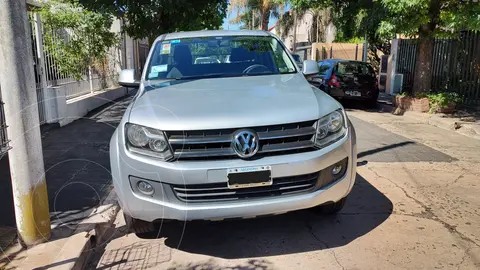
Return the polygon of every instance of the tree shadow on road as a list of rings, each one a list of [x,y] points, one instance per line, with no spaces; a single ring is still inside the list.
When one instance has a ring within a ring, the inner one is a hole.
[[[236,220],[217,222],[189,222],[185,223],[177,222],[168,225],[164,224],[158,234],[143,235],[140,237],[153,239],[157,237],[166,237],[165,245],[171,248],[181,250],[186,252],[200,254],[229,259],[272,256],[305,252],[326,249],[343,246],[368,233],[385,221],[393,211],[393,206],[391,201],[362,177],[357,174],[356,183],[347,201],[345,208],[335,216],[321,216],[310,210],[298,211],[276,216],[245,220]]]

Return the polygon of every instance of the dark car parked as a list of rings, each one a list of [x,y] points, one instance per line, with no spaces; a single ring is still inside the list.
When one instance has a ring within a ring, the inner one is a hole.
[[[379,94],[378,83],[376,75],[373,69],[369,63],[357,61],[337,59],[329,59],[318,62],[320,73],[308,81],[315,86],[326,92],[336,99],[345,99],[360,100],[367,103],[370,106],[375,106]]]

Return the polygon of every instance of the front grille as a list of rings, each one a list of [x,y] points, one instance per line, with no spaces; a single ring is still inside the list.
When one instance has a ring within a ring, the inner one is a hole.
[[[186,202],[211,202],[228,201],[252,198],[267,197],[303,193],[313,191],[317,183],[319,176],[319,172],[309,174],[296,176],[273,178],[273,184],[270,186],[255,187],[238,189],[229,189],[226,183],[199,184],[195,185],[172,185],[175,196],[181,201]]]
[[[170,131],[166,133],[176,159],[201,159],[212,158],[216,159],[233,158],[239,158],[231,147],[232,135],[238,128],[234,129],[205,130],[195,131]],[[313,137],[315,133],[315,120],[303,122],[279,125],[252,127],[247,127],[257,132],[260,142],[260,147],[259,151],[255,157],[259,157],[267,155],[276,155],[296,153],[315,150],[313,142]]]

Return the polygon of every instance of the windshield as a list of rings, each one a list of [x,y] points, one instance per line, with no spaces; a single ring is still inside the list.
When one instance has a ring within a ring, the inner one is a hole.
[[[318,63],[319,67],[319,75],[324,75],[329,71],[332,66],[329,62],[320,62]]]
[[[302,62],[300,56],[296,54],[292,54],[292,56],[296,62]]]
[[[209,77],[228,77],[258,75],[296,73],[295,67],[285,50],[283,45],[276,39],[272,37],[250,36],[213,36],[211,37],[189,38],[163,41],[156,44],[147,69],[145,80],[182,79]]]
[[[366,63],[360,62],[339,62],[337,66],[336,73],[338,75],[351,74],[362,75],[375,76],[375,73],[372,67]]]

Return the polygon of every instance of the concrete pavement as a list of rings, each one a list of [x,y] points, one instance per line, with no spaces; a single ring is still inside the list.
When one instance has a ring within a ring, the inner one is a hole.
[[[369,111],[350,109],[348,113],[357,131],[359,152],[359,163],[357,181],[343,211],[335,217],[321,217],[308,210],[271,217],[237,221],[211,222],[196,222],[164,224],[158,233],[141,237],[127,233],[121,212],[117,217],[116,228],[111,230],[109,240],[97,250],[90,269],[476,269],[480,268],[480,231],[477,226],[480,221],[480,166],[480,142],[459,134],[420,123],[415,123],[381,111]]]
[[[142,238],[127,233],[122,213],[118,214],[114,228],[109,230],[105,242],[100,240],[89,269],[386,269],[480,269],[480,232],[477,225],[480,221],[479,179],[480,141],[434,127],[389,114],[382,111],[367,111],[349,108],[348,112],[357,131],[359,158],[357,181],[343,211],[335,217],[321,217],[308,210],[271,217],[239,221],[175,223],[163,226],[160,234],[147,235]],[[45,133],[47,182],[53,181],[49,188],[51,209],[59,228],[66,228],[67,232],[92,211],[98,201],[109,189],[111,181],[108,172],[108,141],[129,100],[120,103],[93,114],[64,128]],[[0,259],[0,268],[32,269],[32,260],[46,260],[44,267],[57,267],[71,262],[64,249],[46,250],[37,252],[35,257],[13,252],[10,257]],[[54,245],[65,247],[66,233],[53,239]],[[47,263],[46,255],[67,258],[59,263]],[[56,200],[70,206],[57,211]],[[73,200],[83,200],[80,205]]]
[[[53,128],[42,131],[42,142],[52,227],[52,236],[49,243],[54,243],[53,254],[43,251],[38,252],[34,249],[25,251],[21,251],[16,241],[15,216],[14,217],[11,183],[7,156],[0,160],[0,216],[0,251],[0,269],[6,268],[17,267],[28,269],[33,265],[47,265],[59,255],[57,249],[61,248],[65,243],[68,237],[78,231],[77,226],[96,209],[112,190],[109,159],[109,140],[133,96],[131,96],[99,109],[63,128]],[[46,246],[43,250],[50,250]]]

